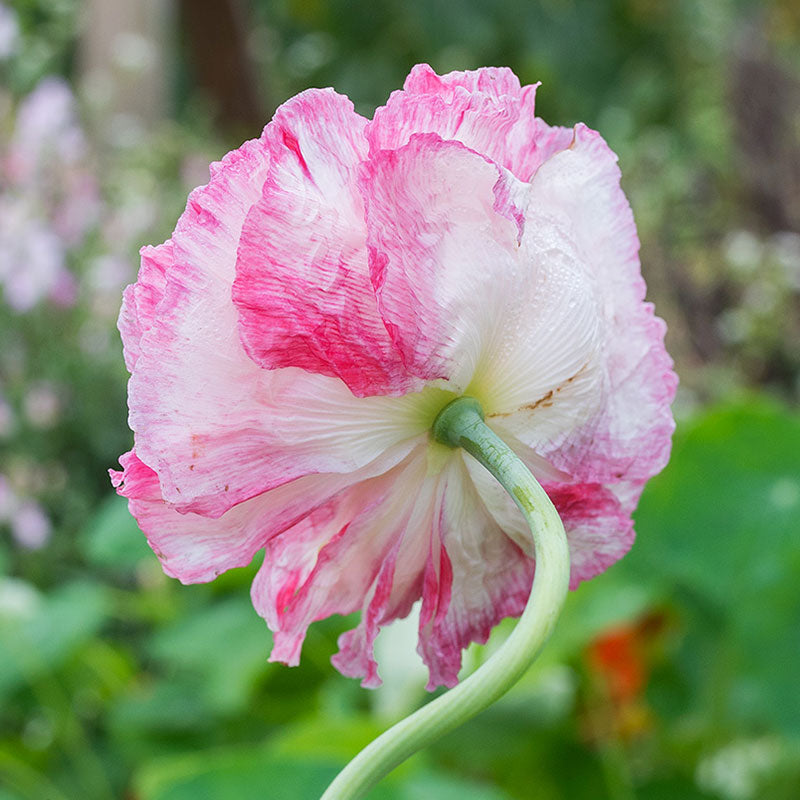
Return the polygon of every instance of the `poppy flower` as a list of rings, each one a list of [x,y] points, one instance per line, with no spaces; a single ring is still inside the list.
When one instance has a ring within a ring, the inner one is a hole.
[[[333,663],[343,674],[380,684],[372,646],[379,629],[420,605],[418,650],[430,671],[429,688],[457,683],[462,651],[470,642],[484,642],[501,618],[520,614],[529,596],[535,563],[528,525],[510,498],[470,456],[435,442],[429,430],[440,409],[463,394],[479,401],[487,423],[516,453],[544,486],[566,527],[571,557],[571,587],[598,574],[626,553],[633,541],[631,516],[644,483],[667,463],[673,422],[669,407],[677,381],[663,343],[665,326],[644,298],[636,231],[614,155],[599,134],[580,124],[571,129],[549,126],[534,116],[535,86],[522,86],[510,70],[490,68],[441,76],[420,64],[370,121],[355,112],[351,101],[330,89],[305,91],[280,107],[261,135],[212,166],[210,183],[194,191],[170,241],[143,249],[138,281],[126,291],[119,322],[130,379],[129,404],[135,446],[111,477],[168,573],[186,583],[208,581],[266,551],[251,591],[254,605],[275,636],[271,659],[297,665],[308,624],[334,614],[362,613],[358,626],[342,635]]]

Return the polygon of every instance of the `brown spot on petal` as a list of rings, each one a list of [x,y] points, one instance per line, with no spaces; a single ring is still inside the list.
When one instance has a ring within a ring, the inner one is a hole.
[[[202,436],[199,434],[191,434],[190,440],[192,447],[192,458],[196,459],[200,457],[204,449],[203,445]]]
[[[552,404],[552,399],[554,395],[554,390],[550,390],[548,393],[534,403],[526,406],[532,410],[538,407],[551,407],[553,403]]]
[[[545,408],[552,407],[554,395],[560,392],[584,372],[588,366],[588,362],[583,365],[573,375],[568,378],[560,385],[554,389],[549,390],[546,394],[535,401],[524,405],[512,412],[498,413],[488,415],[491,417],[506,417],[523,410],[528,411],[532,411],[540,407]]]

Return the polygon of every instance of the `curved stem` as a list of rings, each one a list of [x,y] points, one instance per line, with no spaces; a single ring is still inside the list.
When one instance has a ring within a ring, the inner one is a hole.
[[[534,541],[536,568],[531,595],[517,626],[498,651],[473,674],[445,694],[430,702],[382,734],[359,753],[336,778],[320,800],[357,800],[397,765],[416,752],[494,703],[524,674],[552,632],[567,594],[569,579],[569,551],[562,522],[546,493],[518,457],[486,424],[479,403],[472,398],[460,397],[446,406],[434,422],[433,435],[438,441],[453,447],[462,447],[488,469],[509,493],[529,523]]]

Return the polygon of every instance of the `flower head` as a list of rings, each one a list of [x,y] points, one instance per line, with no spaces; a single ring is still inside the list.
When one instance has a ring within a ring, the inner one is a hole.
[[[370,121],[356,114],[350,101],[332,90],[308,90],[286,102],[261,134],[211,167],[211,182],[193,192],[171,240],[143,250],[138,282],[126,290],[119,323],[130,377],[129,403],[135,446],[112,476],[168,573],[186,582],[206,581],[266,550],[251,592],[254,604],[275,635],[271,659],[297,664],[308,624],[331,615],[362,611],[359,625],[342,636],[334,663],[341,672],[379,684],[372,644],[379,629],[421,602],[418,649],[430,671],[430,686],[456,684],[463,647],[486,638],[499,619],[520,613],[530,592],[534,563],[527,524],[511,500],[467,455],[435,443],[428,432],[439,410],[460,394],[478,398],[488,422],[540,479],[563,519],[570,542],[573,586],[599,573],[627,552],[633,540],[631,515],[645,481],[665,465],[673,424],[669,406],[677,382],[663,344],[664,326],[644,299],[636,232],[613,153],[594,130],[550,127],[534,116],[534,86],[521,87],[511,70],[494,68],[439,76],[421,64]]]

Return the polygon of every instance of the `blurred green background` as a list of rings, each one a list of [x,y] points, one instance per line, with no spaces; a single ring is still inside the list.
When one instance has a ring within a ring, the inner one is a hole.
[[[125,374],[115,323],[122,287],[136,276],[138,246],[168,237],[192,187],[207,180],[207,164],[260,131],[278,103],[306,87],[335,85],[369,115],[421,60],[440,71],[508,64],[525,83],[541,80],[537,112],[551,124],[585,122],[601,131],[618,154],[642,240],[643,268],[682,381],[675,407],[679,422],[672,462],[647,488],[637,515],[638,543],[622,562],[573,593],[550,648],[517,688],[486,713],[415,757],[369,796],[377,800],[470,799],[792,800],[800,796],[800,208],[800,6],[793,0],[542,0],[390,0],[182,0],[0,0],[0,800],[314,798],[358,747],[425,699],[423,674],[413,654],[414,631],[400,624],[381,637],[385,686],[372,693],[336,673],[328,662],[346,619],[312,625],[299,669],[266,663],[270,636],[250,605],[248,587],[257,565],[226,574],[210,585],[184,587],[164,576],[121,500],[112,494],[105,472],[132,443],[125,419]],[[510,628],[504,623],[487,646],[469,651],[466,669],[474,669]]]

